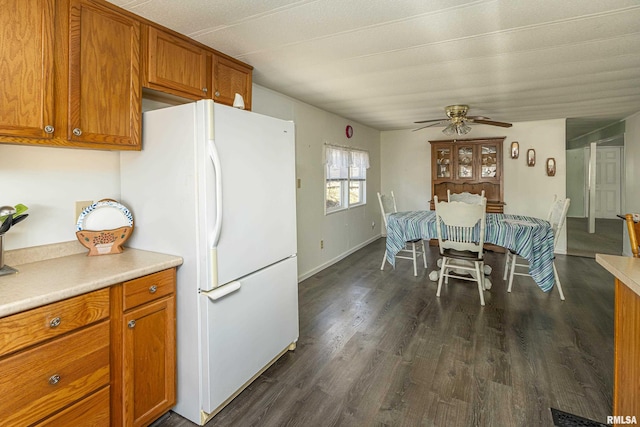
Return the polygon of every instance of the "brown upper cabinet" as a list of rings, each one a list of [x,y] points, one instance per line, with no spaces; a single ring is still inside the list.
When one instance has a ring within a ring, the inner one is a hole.
[[[149,25],[144,24],[142,28],[143,74],[143,86],[152,89],[195,100],[211,97],[208,93],[211,85],[211,75],[209,71],[208,63],[210,56],[206,50],[184,38],[169,33]]]
[[[177,33],[137,16],[103,0],[3,0],[0,18],[0,62],[3,72],[0,81],[0,143],[86,148],[112,150],[141,150],[142,87],[194,100],[208,98],[232,106],[236,92],[243,96],[246,109],[251,109],[252,85],[252,67]]]
[[[447,189],[452,193],[467,192],[480,195],[483,190],[487,199],[487,212],[502,213],[504,209],[503,188],[503,170],[502,149],[504,137],[493,138],[443,140],[429,141],[431,145],[431,169],[432,173],[431,184],[432,195],[438,196],[438,200],[447,200]],[[434,209],[432,200],[430,209]]]
[[[246,109],[251,110],[252,80],[252,67],[171,30],[146,22],[142,27],[142,77],[143,87],[193,100],[208,98],[225,105],[233,105],[236,92],[242,95]]]
[[[8,64],[8,71],[0,81],[0,99],[3,107],[0,112],[0,142],[36,145],[63,146],[103,149],[140,149],[141,111],[141,92],[139,66],[140,23],[132,17],[103,1],[83,0],[7,0],[0,21],[3,29],[11,28],[0,41],[0,63]]]
[[[219,55],[213,55],[213,85],[214,89],[213,96],[214,101],[224,104],[229,105],[233,104],[236,92],[243,96],[245,109],[250,110],[251,106],[252,82],[252,67],[235,60]]]
[[[0,81],[0,138],[10,137],[17,140],[23,138],[53,138],[54,121],[54,0],[13,0],[3,2],[3,11],[0,15],[0,26],[2,33],[0,40],[0,62],[2,66],[2,77]]]
[[[114,148],[140,148],[141,120],[140,51],[140,23],[133,18],[103,6],[103,2],[97,3],[84,0],[72,0],[69,12],[69,103],[67,137],[72,142],[97,144]]]

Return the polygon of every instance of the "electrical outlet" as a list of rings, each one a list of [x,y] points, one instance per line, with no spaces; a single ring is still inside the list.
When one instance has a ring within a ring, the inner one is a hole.
[[[324,242],[322,239],[320,242],[320,249],[323,249],[324,247]]]
[[[75,204],[75,218],[74,223],[80,215],[84,209],[94,203],[90,200],[85,200],[87,201],[76,201]]]

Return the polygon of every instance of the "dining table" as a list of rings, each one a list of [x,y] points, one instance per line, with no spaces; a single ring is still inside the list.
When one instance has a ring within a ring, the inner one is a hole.
[[[553,266],[554,256],[554,236],[550,223],[545,220],[528,216],[498,213],[487,213],[485,227],[485,242],[510,250],[529,262],[529,274],[543,292],[548,292],[553,288],[555,281]],[[429,240],[438,238],[435,211],[406,211],[389,214],[387,222],[387,234],[386,241],[387,259],[390,264],[395,266],[395,257],[398,252],[405,247],[406,242],[417,239]],[[477,242],[480,227],[477,223],[475,230]],[[442,227],[443,238],[446,238],[446,229]]]

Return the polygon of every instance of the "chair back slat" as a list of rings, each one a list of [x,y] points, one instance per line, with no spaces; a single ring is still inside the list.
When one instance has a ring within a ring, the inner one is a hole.
[[[476,253],[482,258],[485,233],[486,213],[486,198],[483,198],[480,204],[468,203],[456,201],[452,202],[439,202],[436,195],[434,201],[436,209],[436,227],[441,254],[446,249],[452,249],[460,251],[470,251]]]

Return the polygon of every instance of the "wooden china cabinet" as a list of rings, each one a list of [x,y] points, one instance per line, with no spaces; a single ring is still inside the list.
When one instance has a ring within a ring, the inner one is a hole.
[[[505,137],[491,138],[442,140],[429,141],[431,145],[431,194],[437,196],[439,200],[447,200],[447,189],[452,193],[468,192],[474,194],[479,194],[484,190],[487,201],[487,212],[496,213],[503,213],[504,208],[503,187],[503,167],[502,148]],[[435,208],[432,199],[431,210]]]

